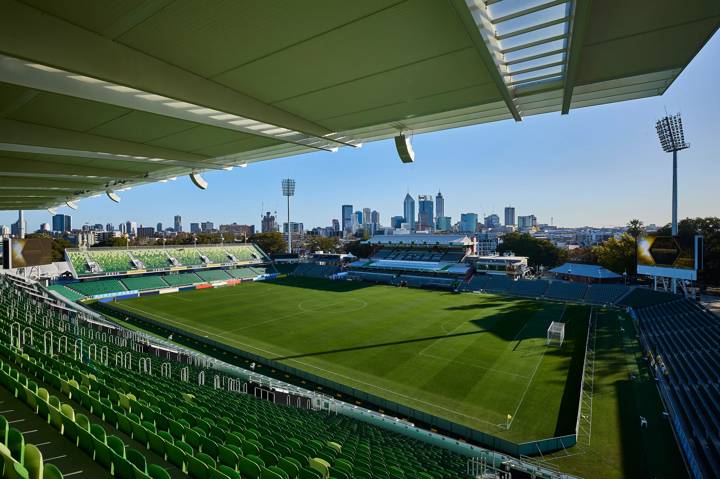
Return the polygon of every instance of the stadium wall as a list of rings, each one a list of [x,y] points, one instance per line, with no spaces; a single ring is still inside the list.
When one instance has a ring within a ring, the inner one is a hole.
[[[542,455],[570,447],[577,443],[577,430],[574,434],[520,443],[509,441],[400,404],[390,400],[330,380],[307,372],[225,344],[155,320],[132,312],[118,309],[109,303],[96,304],[98,311],[112,316],[121,317],[162,330],[173,333],[175,341],[182,342],[183,337],[188,338],[194,344],[188,345],[211,356],[218,355],[221,350],[237,356],[318,385],[337,392],[343,396],[368,403],[386,412],[413,420],[453,436],[463,438],[485,447],[517,457],[526,456]],[[228,361],[227,357],[222,356],[223,361]]]

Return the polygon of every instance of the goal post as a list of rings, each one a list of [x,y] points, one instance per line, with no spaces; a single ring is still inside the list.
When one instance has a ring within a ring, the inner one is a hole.
[[[564,341],[565,331],[565,323],[553,321],[550,325],[547,330],[547,338],[546,345],[552,345],[556,346],[561,347]]]

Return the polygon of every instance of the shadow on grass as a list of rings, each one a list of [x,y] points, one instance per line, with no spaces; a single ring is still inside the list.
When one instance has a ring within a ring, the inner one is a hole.
[[[484,330],[473,331],[458,333],[443,335],[439,335],[417,338],[365,345],[334,349],[330,350],[292,355],[269,358],[278,361],[323,355],[362,350],[413,343],[446,339],[451,339],[459,337],[481,334],[489,332]]]
[[[344,293],[367,288],[375,285],[371,283],[358,281],[331,280],[319,278],[301,277],[294,277],[290,276],[266,281],[269,283],[280,286],[300,288],[327,292]]]

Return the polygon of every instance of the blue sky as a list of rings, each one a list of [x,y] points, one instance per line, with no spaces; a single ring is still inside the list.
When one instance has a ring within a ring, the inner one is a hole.
[[[73,226],[130,220],[153,226],[159,221],[169,227],[175,214],[181,214],[186,229],[189,223],[210,220],[217,224],[234,222],[258,224],[262,210],[277,211],[282,219],[286,214],[279,181],[286,176],[297,179],[297,191],[291,207],[294,221],[303,221],[306,227],[329,225],[333,218],[339,218],[341,203],[351,203],[357,210],[367,206],[380,212],[382,224],[388,224],[390,216],[402,214],[402,200],[408,190],[412,195],[444,193],[446,214],[457,222],[461,212],[502,213],[503,206],[514,205],[518,215],[535,214],[540,222],[566,226],[599,226],[623,224],[635,216],[648,223],[664,224],[670,220],[671,155],[662,153],[654,129],[655,121],[667,111],[682,113],[690,149],[679,153],[679,217],[720,215],[720,97],[716,86],[720,73],[720,34],[715,35],[663,96],[571,111],[569,115],[554,113],[530,117],[521,122],[506,121],[414,136],[413,143],[417,159],[410,166],[400,163],[391,140],[366,144],[360,149],[343,149],[336,153],[316,153],[253,164],[244,169],[208,173],[209,189],[201,192],[185,177],[173,182],[145,186],[122,193],[122,202],[116,205],[104,197],[82,200],[78,212],[61,207],[60,211],[73,215]],[[49,212],[27,212],[28,230],[36,230],[40,223],[51,220]],[[17,212],[0,212],[0,225],[15,222]]]

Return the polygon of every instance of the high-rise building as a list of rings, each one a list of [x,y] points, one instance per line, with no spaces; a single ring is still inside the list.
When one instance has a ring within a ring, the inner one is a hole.
[[[126,223],[120,223],[118,226],[118,231],[123,235],[127,234],[127,230]]]
[[[255,234],[255,225],[239,224],[235,223],[229,224],[221,224],[219,227],[219,231],[222,233],[227,233],[235,235],[247,237],[251,236]]]
[[[11,224],[11,235],[17,238],[21,237],[22,236],[20,228],[20,220],[19,220]],[[27,231],[27,221],[23,221],[23,227],[24,225],[23,231]]]
[[[9,237],[11,234],[11,230],[7,225],[3,225],[1,226],[0,227],[0,236],[4,237],[2,238]]]
[[[451,227],[452,224],[451,217],[445,216],[438,216],[436,222],[436,229],[439,231],[448,231],[452,228]]]
[[[43,232],[49,232],[51,231],[51,227],[49,223],[42,223],[40,226],[40,231]]]
[[[478,215],[475,213],[462,213],[460,221],[460,231],[464,233],[474,233],[477,231],[478,221]]]
[[[180,215],[175,215],[174,218],[174,228],[175,232],[182,232],[182,220]]]
[[[302,234],[304,230],[303,223],[291,222],[290,221],[290,226],[291,232],[293,235],[298,234]],[[288,232],[288,224],[287,222],[283,222],[283,234],[287,234]]]
[[[71,216],[62,214],[57,214],[52,216],[52,227],[53,231],[59,233],[63,233],[71,231]]]
[[[423,231],[428,230],[432,230],[434,226],[433,203],[433,197],[430,195],[418,195],[418,220],[417,229]]]
[[[201,223],[201,231],[204,232],[210,232],[214,230],[214,223],[210,221],[206,221]]]
[[[104,231],[113,232],[115,229],[112,223],[107,223]]]
[[[370,223],[377,226],[378,225],[380,224],[380,213],[376,210],[372,210],[371,215],[371,219]]]
[[[518,227],[522,229],[525,228],[530,228],[537,227],[537,219],[535,215],[527,215],[525,216],[518,216]]]
[[[332,228],[335,233],[339,232],[340,230],[340,223],[338,219],[333,219],[332,222]]]
[[[362,211],[363,217],[363,221],[365,225],[368,225],[372,223],[371,218],[371,209],[367,207],[364,207]]]
[[[354,214],[354,224],[360,226],[364,224],[363,221],[363,212],[358,210]]]
[[[390,224],[391,228],[396,229],[398,229],[402,227],[402,223],[404,223],[406,219],[402,216],[393,216],[392,218],[391,216]]]
[[[201,231],[200,224],[198,223],[190,223],[190,232],[194,234],[200,233]]]
[[[136,231],[138,239],[139,238],[150,238],[155,236],[155,232],[156,232],[155,228],[151,227],[138,227]]]
[[[158,233],[162,233],[163,231],[163,226],[161,222],[158,222],[156,226],[156,232]]]
[[[353,221],[352,220],[353,206],[348,204],[344,204],[346,205],[342,205],[341,212],[341,216],[342,226],[343,230],[348,231],[352,231],[352,225]]]
[[[444,198],[440,190],[435,197],[435,212],[436,218],[435,216],[436,225],[437,229],[441,229],[440,228],[437,223],[439,222],[439,218],[444,217]],[[449,229],[448,227],[444,230]]]
[[[515,224],[515,208],[511,206],[507,206],[504,210],[504,225],[507,226],[514,226]]]
[[[491,214],[487,216],[486,215],[484,223],[486,227],[489,228],[496,228],[500,226],[500,219],[498,215],[496,214]]]
[[[127,221],[126,224],[126,233],[130,236],[136,236],[137,234],[137,223],[132,221]]]
[[[268,211],[261,219],[261,232],[265,233],[272,232],[276,232],[277,228],[276,217]]]
[[[413,198],[407,193],[404,202],[404,210],[403,208],[404,216],[404,223],[408,223],[407,224],[408,229],[412,231],[415,230],[415,202]]]

